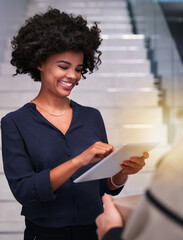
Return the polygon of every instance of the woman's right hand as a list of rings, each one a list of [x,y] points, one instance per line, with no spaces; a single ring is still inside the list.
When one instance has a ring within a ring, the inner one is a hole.
[[[76,157],[78,161],[80,161],[82,165],[83,166],[94,163],[98,162],[103,159],[103,158],[107,156],[115,150],[113,146],[99,141],[97,142],[96,142],[83,152],[79,155]]]
[[[67,162],[61,164],[50,171],[50,180],[53,192],[57,190],[64,182],[68,180],[68,178],[74,174],[79,168],[88,164],[96,163],[97,162],[101,160],[115,150],[111,145],[101,142],[96,142],[91,146],[79,155],[69,161],[65,161]]]

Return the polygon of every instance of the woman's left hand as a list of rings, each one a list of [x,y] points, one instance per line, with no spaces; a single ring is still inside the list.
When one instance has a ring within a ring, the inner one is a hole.
[[[131,157],[130,160],[127,160],[122,163],[124,164],[121,164],[122,170],[120,173],[128,175],[134,174],[140,171],[145,165],[145,158],[146,160],[149,156],[150,155],[146,152],[144,152],[142,157]]]
[[[124,164],[121,164],[122,170],[111,178],[108,178],[108,187],[111,191],[112,190],[116,189],[125,183],[128,177],[128,175],[134,174],[140,171],[145,165],[145,158],[146,160],[149,156],[150,155],[146,152],[144,152],[142,157],[131,157],[130,160],[127,160],[122,163]]]

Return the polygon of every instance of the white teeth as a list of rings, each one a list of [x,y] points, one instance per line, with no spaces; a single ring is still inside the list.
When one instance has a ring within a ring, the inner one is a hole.
[[[62,84],[69,87],[72,86],[72,83],[66,82],[61,82]]]

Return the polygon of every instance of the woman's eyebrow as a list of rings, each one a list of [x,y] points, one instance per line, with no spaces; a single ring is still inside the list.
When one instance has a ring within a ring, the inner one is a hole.
[[[71,65],[72,64],[68,62],[63,60],[59,60],[61,61],[57,61],[56,63],[60,63],[61,62]]]
[[[66,64],[70,65],[72,64],[68,62],[63,60],[60,60],[55,63],[61,63],[62,62]],[[83,67],[83,64],[80,64],[77,66],[82,67]]]

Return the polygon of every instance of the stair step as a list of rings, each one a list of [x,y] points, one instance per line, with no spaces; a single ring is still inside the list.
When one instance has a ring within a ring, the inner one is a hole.
[[[0,218],[0,232],[23,232],[24,228],[24,216],[23,218],[20,214],[21,210],[21,205],[16,201],[8,202],[0,202],[1,213]]]
[[[131,59],[138,60],[142,59],[143,60],[147,59],[147,54],[146,49],[137,49],[136,47],[129,50],[127,48],[127,51],[124,47],[120,49],[119,47],[118,50],[112,47],[104,50],[101,48],[99,49],[103,52],[102,53],[101,57],[102,61],[108,59],[113,59],[114,61],[117,60],[122,59],[126,60]]]
[[[144,124],[136,125],[128,124],[130,125],[122,125],[121,128],[117,127],[112,127],[106,126],[106,129],[108,137],[109,143],[115,146],[120,146],[127,143],[142,142],[159,142],[162,144],[167,144],[167,129],[166,125],[162,124],[156,125],[148,125]]]
[[[106,91],[102,90],[95,91],[97,90],[83,90],[77,91],[79,90],[73,90],[70,97],[77,102],[82,104],[91,106],[96,107],[101,107],[106,106],[110,107],[117,106],[123,107],[128,106],[154,106],[158,106],[159,96],[159,92],[154,89],[116,89],[113,88]],[[0,108],[13,107],[17,107],[21,106],[27,102],[31,101],[38,93],[38,91],[28,91],[21,90],[23,91],[15,91],[17,92],[9,91],[0,91],[1,97]]]
[[[84,0],[84,2],[90,2],[95,3],[102,2],[106,2],[107,3],[112,1],[110,0]],[[115,3],[119,2],[120,3],[124,3],[125,5],[126,1],[127,0],[114,0]],[[72,2],[77,2],[75,3],[80,2],[81,2],[81,0],[72,0]],[[48,0],[44,0],[48,2],[50,1]],[[60,2],[60,0],[56,0],[59,2]]]
[[[115,61],[112,59],[105,59],[100,66],[98,72],[109,72],[114,73],[118,72],[131,73],[137,73],[141,72],[146,73],[150,73],[151,69],[150,66],[150,62],[147,60],[136,59],[132,60],[126,60],[120,59]]]
[[[125,31],[125,30],[129,32],[129,30],[130,32],[132,28],[131,24],[127,24],[126,23],[124,24],[123,24],[119,23],[121,24],[113,23],[110,24],[106,23],[108,24],[104,23],[99,23],[98,25],[101,30],[102,30],[102,32],[106,30],[117,30],[117,33],[120,33],[121,31]]]
[[[19,219],[18,222],[15,218],[15,221],[11,220],[11,219],[8,221],[4,221],[0,222],[0,238],[3,234],[4,236],[6,233],[10,234],[10,236],[13,237],[7,240],[18,239],[18,237],[16,238],[14,238],[14,236],[15,233],[15,236],[22,236],[25,228],[24,217],[19,218]],[[16,213],[12,212],[12,216],[17,217],[18,219],[18,213],[16,210]],[[8,213],[9,206],[6,207]],[[18,240],[22,239],[24,238],[21,238]],[[11,234],[13,234],[12,236],[11,235]],[[11,207],[10,208],[11,210]]]
[[[101,37],[103,39],[102,46],[113,46],[114,48],[125,47],[135,47],[144,48],[145,44],[144,45],[145,39],[144,35],[126,34],[107,34],[103,34],[102,32]],[[126,50],[128,50],[127,48]]]
[[[15,199],[12,194],[10,190],[9,186],[4,174],[2,173],[4,172],[1,172],[0,177],[0,204],[3,201],[9,200],[10,201],[14,200],[12,201],[16,200]],[[1,219],[1,215],[0,214],[0,219]],[[2,166],[2,161],[1,164]],[[3,220],[0,220],[1,221]]]
[[[86,15],[90,16],[94,15],[103,16],[109,15],[110,16],[129,16],[128,11],[126,8],[110,7],[105,7],[107,8],[101,7],[102,8],[98,7],[93,7],[95,8],[84,8],[84,11],[82,15]],[[69,8],[69,11],[72,13],[77,14],[81,14],[81,7],[80,9],[74,8]]]
[[[105,35],[104,34],[112,35],[120,32],[122,34],[132,34],[132,29],[130,28],[120,28],[122,29],[114,28],[107,28],[109,29],[105,28],[107,29],[101,29],[101,34]],[[99,27],[100,29],[100,26]]]
[[[73,2],[68,2],[68,6],[70,7],[79,8],[79,9],[88,7],[91,8],[105,8],[103,7],[108,8],[106,7],[111,8],[116,7],[121,9],[124,8],[126,9],[127,5],[126,2],[118,1],[111,1],[113,2],[109,1],[75,1]]]
[[[20,75],[15,77],[11,76],[0,77],[0,91],[3,90],[8,90],[13,89],[16,93],[16,90],[35,90],[35,91],[39,89],[41,85],[40,85],[41,83],[40,82],[36,82],[27,75]],[[10,87],[11,85],[11,89]]]
[[[101,5],[102,6],[97,6],[97,4],[94,6],[95,5],[88,7],[90,6],[83,6],[79,7],[71,6],[66,6],[67,10],[68,11],[75,14],[78,14],[84,11],[84,15],[87,14],[88,16],[93,15],[99,15],[99,17],[101,12],[103,17],[103,12],[109,12],[109,13],[114,12],[118,15],[121,13],[122,16],[127,16],[128,15],[128,11],[126,7],[127,6],[120,7],[122,6],[109,6],[107,3],[105,7]],[[100,2],[98,3],[99,5],[100,3]],[[123,14],[124,12],[124,15]]]
[[[0,174],[3,174],[3,170],[4,172],[3,168],[2,155],[2,150],[0,148]]]
[[[0,75],[12,75],[16,73],[16,70],[14,66],[13,66],[9,63],[0,63]]]
[[[90,21],[95,22],[93,21],[104,23],[120,23],[124,24],[125,23],[129,23],[131,22],[129,16],[105,16],[95,15],[97,16],[93,16],[87,17],[87,20]]]
[[[11,108],[8,107],[4,108],[0,108],[0,119],[8,113],[12,111],[16,110],[16,108]],[[1,157],[0,160],[1,162]],[[0,147],[1,149],[1,145]]]
[[[96,78],[92,77],[94,78],[81,79],[78,88],[79,90],[84,89],[99,89],[118,88],[154,88],[154,81],[156,80],[149,78],[136,78],[136,80],[135,82],[133,77],[123,77],[125,78],[120,77],[115,79],[116,78],[104,77]]]
[[[101,107],[99,109],[103,117],[104,121],[107,127],[108,126],[115,127],[116,125],[120,126],[123,124],[161,124],[163,121],[163,117],[162,108],[160,107],[150,107],[146,108],[140,107],[131,107],[133,108],[126,107],[116,108],[118,107],[109,108]]]
[[[13,232],[9,230],[8,232],[0,232],[0,239],[3,240],[13,240],[11,239],[15,240],[19,240],[23,239],[23,231],[15,232]],[[8,225],[11,229],[12,225],[12,223],[11,225],[8,221],[8,223],[2,223],[6,225]]]
[[[147,79],[151,77],[151,78],[153,77],[152,73],[136,72],[135,73],[131,72],[124,72],[126,73],[121,72],[117,72],[113,73],[109,72],[100,72],[100,74],[97,70],[95,73],[91,75],[92,74],[86,74],[86,75],[87,80],[89,77],[92,78],[96,77],[97,78],[109,77],[113,79],[120,78],[118,77],[123,78],[136,78],[134,77],[141,78],[147,78]]]
[[[7,91],[0,92],[1,98],[0,104],[0,108],[7,108],[5,107],[11,108],[15,108],[19,107],[23,105],[27,102],[31,101],[38,93],[38,91],[26,91],[22,90],[22,91],[11,92]]]
[[[80,91],[76,89],[71,93],[71,98],[77,102],[78,102],[84,105],[87,105],[95,107],[115,107],[113,106],[120,107],[124,107],[129,106],[127,107],[136,106],[134,107],[141,106],[148,107],[152,106],[156,106],[158,105],[159,93],[157,90],[151,89],[117,89],[111,88],[113,89],[108,89],[107,91],[103,91],[97,90],[99,91],[87,90],[80,90]]]
[[[100,47],[100,50],[104,52],[107,51],[112,51],[116,52],[117,50],[120,51],[147,51],[144,46],[144,40],[137,39],[139,40],[131,39],[127,40],[127,39],[116,38],[114,39],[106,38],[111,35],[104,35],[103,33],[103,39],[102,43]]]

